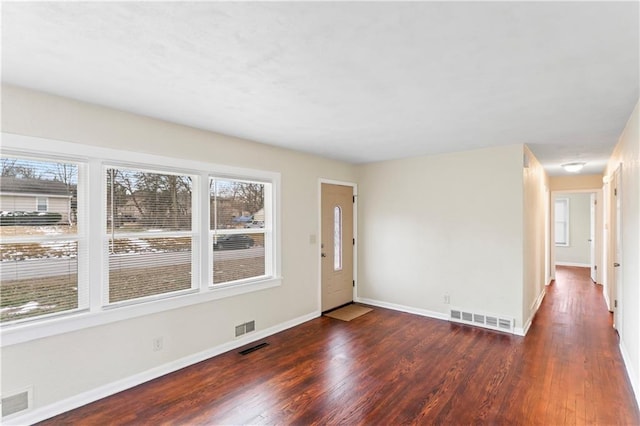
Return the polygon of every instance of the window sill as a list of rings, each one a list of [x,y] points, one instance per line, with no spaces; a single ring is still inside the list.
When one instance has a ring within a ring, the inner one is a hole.
[[[239,283],[222,287],[212,287],[203,292],[188,294],[121,307],[117,309],[109,309],[105,308],[97,312],[82,311],[54,317],[44,320],[10,325],[12,324],[3,325],[0,334],[0,347],[8,346],[79,330],[87,328],[135,318],[225,298],[232,297],[252,292],[280,286],[282,282],[282,277],[271,277],[263,280]]]

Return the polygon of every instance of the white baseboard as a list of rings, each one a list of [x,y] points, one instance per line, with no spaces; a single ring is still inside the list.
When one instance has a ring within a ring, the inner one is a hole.
[[[99,387],[65,399],[46,406],[15,415],[2,418],[2,423],[6,425],[18,425],[33,424],[98,400],[170,373],[256,341],[293,327],[320,316],[320,310],[279,324],[272,327],[249,334],[244,337],[214,347],[150,369],[134,375]]]
[[[521,336],[525,336],[528,332],[533,320],[539,309],[546,294],[546,288],[541,291],[541,292],[533,303],[530,308],[530,315],[523,328]]]
[[[636,400],[640,407],[640,385],[638,382],[638,377],[631,361],[628,355],[623,339],[620,339],[619,347],[622,355],[627,374],[632,386]]]
[[[438,312],[402,305],[395,304],[366,298],[355,298],[356,302],[403,312],[427,317],[441,320],[450,321],[449,315]],[[513,334],[524,336],[525,332],[523,328],[515,327],[513,329]]]
[[[607,293],[609,293],[606,291],[604,291],[602,292],[604,297],[607,308],[610,312],[612,312],[611,305],[609,297]]]
[[[362,298],[356,297],[354,301],[361,303],[376,306],[393,310],[403,312],[414,314],[431,318],[443,320],[448,320],[448,315],[442,313],[408,306],[395,304],[366,298]]]
[[[590,264],[586,263],[568,262],[564,262],[556,261],[555,264],[557,266],[564,266],[583,267],[590,268],[591,266]]]

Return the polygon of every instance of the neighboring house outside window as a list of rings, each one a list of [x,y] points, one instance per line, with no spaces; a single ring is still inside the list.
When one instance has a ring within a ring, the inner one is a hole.
[[[66,184],[59,180],[54,179],[50,172],[40,179],[20,176],[6,176],[0,177],[0,211],[7,212],[41,212],[58,213],[61,217],[59,224],[69,224],[74,222],[73,200],[76,188],[75,183]],[[39,163],[26,160],[19,160],[29,164],[59,164],[54,162],[48,163]],[[8,159],[15,162],[19,159]]]

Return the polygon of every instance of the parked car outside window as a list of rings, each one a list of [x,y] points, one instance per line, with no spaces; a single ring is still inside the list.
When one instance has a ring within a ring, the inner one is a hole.
[[[254,246],[254,240],[247,235],[241,234],[232,234],[219,238],[214,244],[214,250],[228,250],[243,249],[247,249]]]

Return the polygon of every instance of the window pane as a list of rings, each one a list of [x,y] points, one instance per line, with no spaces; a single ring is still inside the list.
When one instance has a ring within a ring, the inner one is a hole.
[[[566,238],[566,224],[563,222],[556,222],[555,225],[555,243],[558,244],[565,244],[567,243]]]
[[[77,204],[78,165],[61,162],[9,157],[1,157],[0,162],[0,228],[1,246],[0,278],[1,321],[6,322],[79,308],[78,285],[78,268],[77,264],[78,246],[76,219],[77,215]]]
[[[37,211],[40,212],[47,212],[48,208],[48,199],[45,197],[38,197],[37,200]]]
[[[191,288],[191,254],[192,246],[191,237],[161,237],[157,238],[149,237],[139,238],[118,238],[109,240],[109,290],[108,299],[110,303],[184,290]]]
[[[4,243],[0,245],[1,249],[0,275],[2,279],[0,287],[1,312],[1,322],[10,321],[78,308],[78,274],[77,262],[78,246],[77,241],[51,241]]]
[[[261,276],[265,275],[265,249],[264,245],[265,237],[265,233],[252,233],[250,234],[229,234],[213,235],[213,280],[214,284],[218,284],[233,281]]]
[[[109,280],[107,300],[111,303],[185,290],[192,288],[192,236],[169,235],[173,232],[188,231],[192,230],[192,180],[191,176],[155,172],[138,169],[116,168],[107,168],[106,175],[107,203],[106,207],[109,261]],[[154,237],[153,232],[164,232]]]
[[[342,269],[342,248],[343,244],[342,237],[342,212],[340,207],[336,206],[334,209],[334,270],[337,271]]]
[[[246,182],[227,179],[211,179],[210,181],[210,222],[211,230],[246,228],[264,228],[265,218],[264,202],[265,196],[265,183]]]
[[[4,157],[0,161],[1,172],[0,183],[0,236],[15,236],[64,234],[75,233],[75,227],[77,211],[77,189],[78,167],[74,164]]]
[[[555,210],[554,214],[556,222],[557,221],[565,221],[566,219],[566,207],[567,205],[566,200],[562,199],[564,200],[556,200],[555,203]]]
[[[568,208],[569,200],[565,198],[556,199],[554,203],[555,233],[555,244],[560,245],[568,245],[568,226],[569,228]]]
[[[191,210],[192,182],[189,176],[155,173],[141,170],[108,168],[107,173],[107,209],[106,213],[109,232],[116,233],[159,230],[164,231],[191,229]]]

